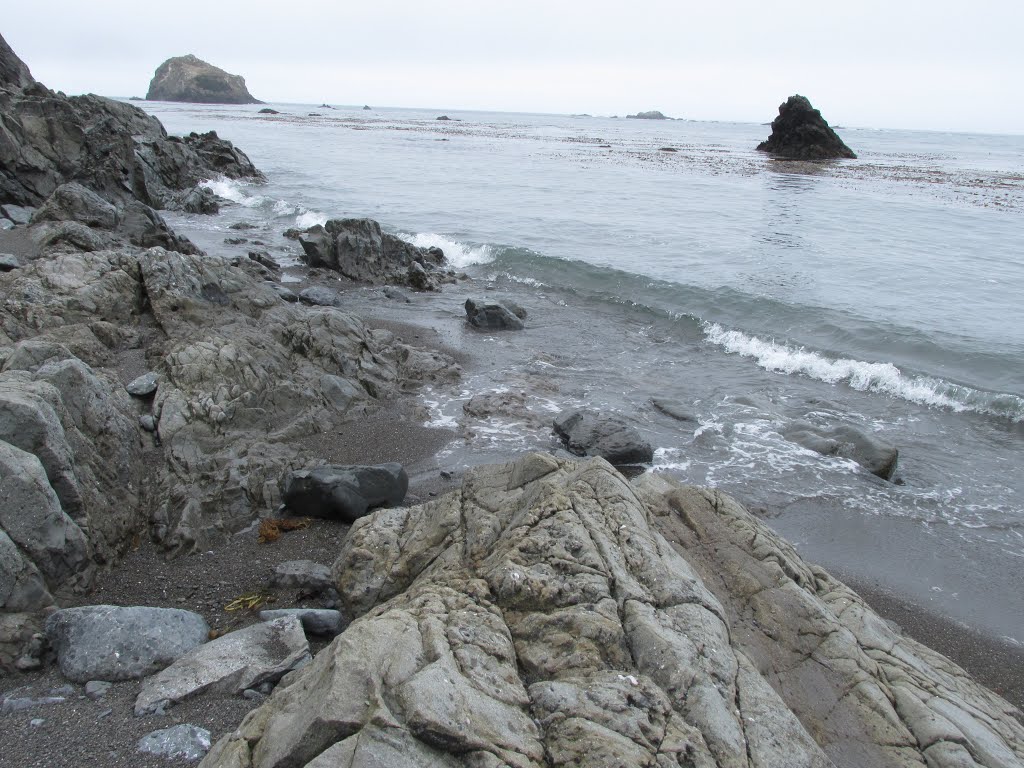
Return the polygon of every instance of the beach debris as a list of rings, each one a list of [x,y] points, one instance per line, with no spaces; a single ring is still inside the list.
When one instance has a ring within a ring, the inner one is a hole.
[[[262,593],[250,593],[236,598],[225,605],[224,610],[228,612],[233,612],[243,610],[253,610],[263,604],[273,600],[273,596]]]
[[[260,523],[258,530],[258,543],[268,543],[278,540],[282,534],[286,532],[305,529],[309,527],[311,522],[309,518],[264,518]]]

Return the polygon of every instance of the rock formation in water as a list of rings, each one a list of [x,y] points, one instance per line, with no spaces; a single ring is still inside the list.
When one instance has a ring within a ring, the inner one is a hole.
[[[839,158],[855,159],[856,155],[840,138],[805,96],[793,95],[779,106],[779,114],[771,124],[772,131],[769,138],[757,146],[757,150],[767,152],[784,159],[805,160],[819,160]]]
[[[146,96],[146,100],[216,104],[256,104],[263,103],[248,93],[243,76],[230,74],[188,53],[184,56],[170,58],[157,68]]]
[[[794,550],[730,498],[715,491],[677,485],[649,473],[631,484],[602,459],[576,462],[533,453],[506,465],[476,468],[466,475],[459,491],[421,506],[378,511],[354,524],[332,569],[344,608],[356,619],[308,667],[284,679],[267,702],[213,748],[200,768],[307,766],[446,766],[680,766],[732,767],[1019,766],[1024,756],[1022,714],[948,661],[895,631],[844,585],[800,559]]]
[[[636,114],[625,116],[630,119],[641,119],[664,120],[669,118],[659,111],[655,110],[640,112]]]

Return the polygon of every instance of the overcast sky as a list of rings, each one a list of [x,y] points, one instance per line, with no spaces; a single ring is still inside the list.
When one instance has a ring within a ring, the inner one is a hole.
[[[867,0],[836,2],[781,0],[618,0],[517,0],[508,3],[483,0],[379,0],[357,3],[289,0],[235,2],[182,0],[168,2],[10,0],[0,31],[41,82],[69,94],[91,92],[112,96],[144,95],[156,67],[168,57],[192,53],[232,73],[244,75],[251,94],[265,101],[618,115],[655,108],[675,117],[766,122],[774,117],[778,104],[793,92],[807,95],[833,125],[1024,133],[1024,0]]]

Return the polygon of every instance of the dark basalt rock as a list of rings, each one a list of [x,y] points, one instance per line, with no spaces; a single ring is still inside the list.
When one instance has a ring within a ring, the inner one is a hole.
[[[465,306],[467,317],[467,322],[474,327],[484,330],[500,331],[507,330],[522,330],[524,325],[521,319],[507,307],[497,303],[485,304],[476,302],[471,299],[467,299]]]
[[[368,513],[373,507],[401,505],[408,488],[408,476],[400,463],[389,463],[375,466],[326,466],[291,472],[283,479],[282,494],[284,505],[293,515],[335,519],[351,523]]]
[[[785,159],[804,160],[821,160],[839,158],[855,159],[856,155],[840,138],[805,96],[793,95],[779,106],[779,114],[771,124],[772,132],[768,139],[757,146],[757,150],[767,152]]]
[[[195,103],[228,104],[262,104],[248,92],[243,77],[229,73],[190,54],[185,56],[170,58],[157,68],[146,96],[147,100]]]
[[[32,85],[35,81],[29,69],[12,50],[1,35],[0,37],[0,86],[22,89]]]
[[[570,452],[580,456],[599,456],[616,466],[641,464],[653,462],[653,448],[634,428],[619,417],[601,415],[587,410],[568,410],[558,415],[553,422],[554,430],[563,441]]]
[[[259,114],[263,114],[276,115],[280,114],[280,112],[271,108],[263,108],[258,111]]]
[[[371,219],[332,219],[322,226],[317,225],[306,230],[298,238],[304,252],[304,259],[310,267],[327,268],[338,272],[351,280],[373,284],[395,284],[406,285],[417,290],[436,290],[441,274],[439,268],[445,261],[444,252],[437,248],[419,248],[393,235],[381,232],[379,223]]]

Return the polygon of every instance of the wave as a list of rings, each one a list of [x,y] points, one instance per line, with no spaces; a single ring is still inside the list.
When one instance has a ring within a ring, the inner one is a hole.
[[[420,248],[438,247],[443,251],[449,263],[458,268],[463,268],[473,265],[490,263],[495,258],[494,249],[488,245],[472,245],[459,242],[440,234],[432,233],[422,233],[413,235],[405,233],[398,233],[398,237]]]
[[[248,191],[249,183],[223,177],[201,182],[200,186],[208,188],[219,197],[246,208],[264,210],[275,217],[294,217],[293,226],[302,229],[306,229],[317,224],[324,225],[328,219],[326,215],[286,201],[259,194],[252,194]]]
[[[931,377],[907,374],[890,362],[870,362],[845,358],[831,358],[820,353],[728,329],[716,323],[704,323],[704,330],[708,341],[723,348],[726,352],[754,359],[759,366],[769,371],[786,374],[801,374],[830,384],[845,383],[855,390],[881,393],[915,403],[946,408],[958,412],[973,412],[1004,417],[1016,422],[1024,422],[1024,398],[1008,393],[991,393]]]

